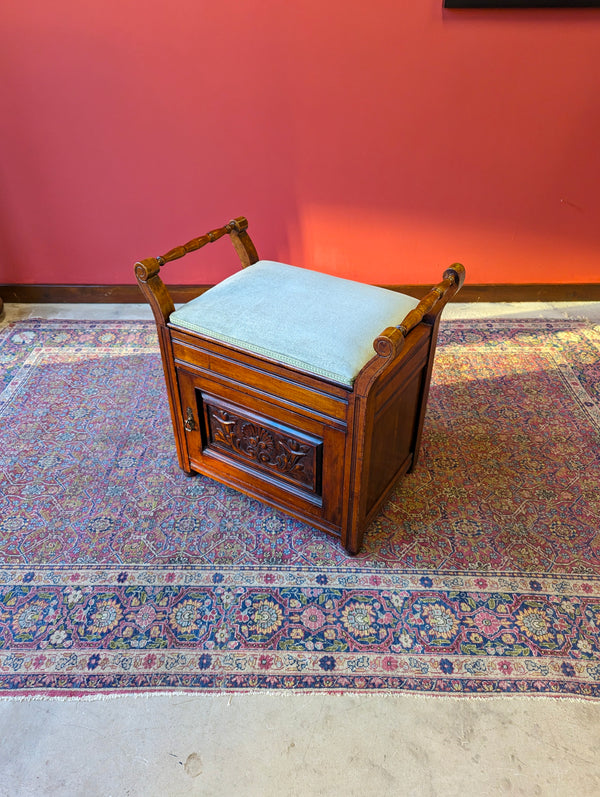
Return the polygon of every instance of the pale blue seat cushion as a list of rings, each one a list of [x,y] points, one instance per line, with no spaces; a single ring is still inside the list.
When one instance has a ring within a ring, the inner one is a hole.
[[[171,324],[270,358],[350,387],[362,367],[374,356],[373,341],[386,327],[399,325],[409,311],[416,307],[418,300],[400,293],[272,261],[260,261],[226,279],[171,314]]]

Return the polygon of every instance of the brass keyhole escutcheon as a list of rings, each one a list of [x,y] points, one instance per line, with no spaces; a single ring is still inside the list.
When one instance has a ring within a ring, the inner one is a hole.
[[[196,425],[192,409],[189,406],[186,411],[186,419],[184,422],[184,428],[189,432],[196,430]]]

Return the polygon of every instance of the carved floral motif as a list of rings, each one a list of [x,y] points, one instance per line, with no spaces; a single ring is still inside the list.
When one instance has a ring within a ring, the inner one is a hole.
[[[266,428],[253,421],[237,416],[231,412],[209,405],[208,412],[213,442],[222,447],[229,448],[239,456],[256,462],[265,468],[274,471],[306,486],[314,488],[316,446],[307,444],[281,431]]]

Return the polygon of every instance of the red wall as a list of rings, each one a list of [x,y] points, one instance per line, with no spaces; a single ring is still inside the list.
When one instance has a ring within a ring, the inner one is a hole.
[[[230,4],[192,0],[52,0],[25,0],[4,4],[0,14],[3,109],[0,118],[2,203],[0,215],[0,283],[124,283],[133,281],[132,262],[138,258],[158,254],[240,214],[248,216],[260,255],[378,283],[429,282],[453,259],[465,262],[471,283],[600,281],[600,10],[443,11],[442,0],[297,0],[239,0]],[[169,266],[164,279],[176,283],[211,283],[235,268],[226,244]]]

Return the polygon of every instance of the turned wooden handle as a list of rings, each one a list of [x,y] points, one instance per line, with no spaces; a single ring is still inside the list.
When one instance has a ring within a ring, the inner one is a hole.
[[[441,310],[447,302],[462,287],[465,277],[465,270],[463,264],[455,263],[444,272],[442,281],[431,289],[420,301],[416,308],[410,311],[400,324],[394,327],[388,327],[373,341],[373,346],[377,354],[382,357],[395,357],[403,347],[405,338],[411,330],[419,324],[427,314],[439,305]]]
[[[244,217],[238,217],[222,227],[216,229],[208,232],[201,236],[193,239],[185,244],[174,248],[165,254],[157,257],[156,259],[161,266],[168,262],[178,259],[193,251],[197,250],[208,244],[218,240],[226,234],[236,233],[238,234],[244,232],[248,226],[248,220]]]
[[[430,312],[438,303],[444,299],[448,300],[450,296],[447,297],[448,292],[452,290],[452,296],[461,288],[465,278],[465,270],[463,264],[455,263],[444,272],[442,281],[431,289],[420,301],[416,308],[409,312],[402,322],[397,327],[402,333],[405,338],[408,332],[420,323],[426,314]]]
[[[159,274],[161,268],[165,263],[178,259],[228,234],[232,244],[237,253],[243,268],[257,262],[259,258],[256,249],[247,232],[248,222],[245,217],[241,216],[232,220],[227,224],[192,240],[185,244],[172,249],[164,255],[145,259],[135,264],[135,273],[140,289],[151,307],[158,325],[165,326],[174,308],[172,299]]]

